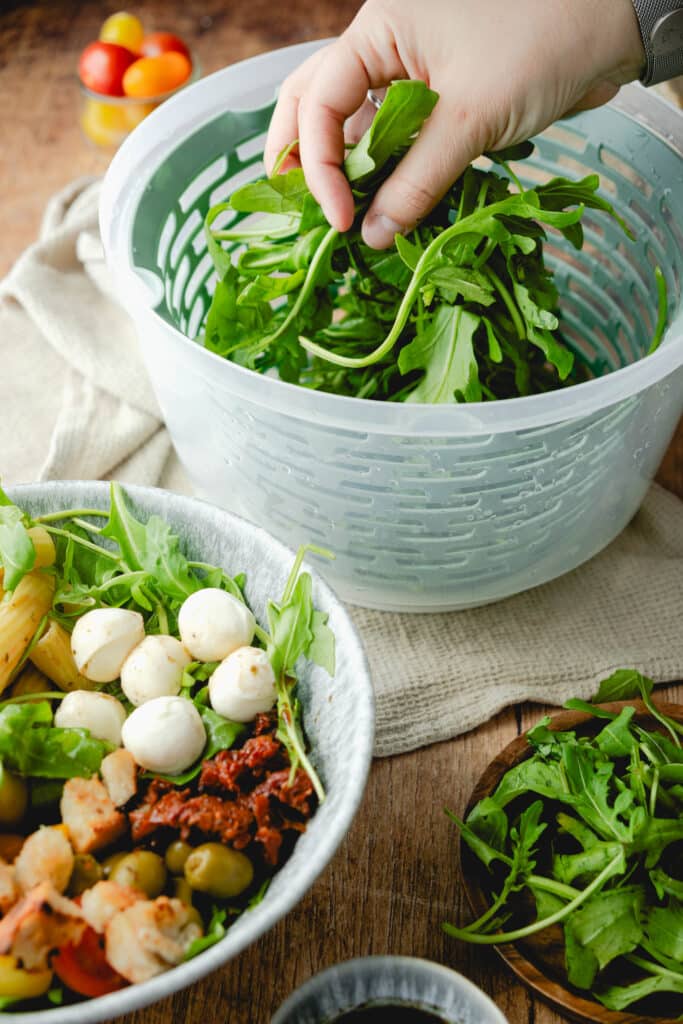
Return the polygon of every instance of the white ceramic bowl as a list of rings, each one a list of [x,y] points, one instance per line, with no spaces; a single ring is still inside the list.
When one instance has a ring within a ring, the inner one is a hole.
[[[332,1024],[340,1015],[366,1005],[387,1005],[386,1020],[391,1021],[390,1002],[430,1012],[448,1024],[506,1024],[506,1019],[491,1000],[474,984],[456,971],[424,959],[396,956],[369,956],[337,964],[313,976],[292,994],[273,1017],[271,1024]]]
[[[326,798],[295,845],[293,854],[273,879],[263,901],[236,921],[222,941],[193,959],[149,981],[80,1004],[27,1013],[3,1013],[3,1021],[25,1024],[80,1024],[111,1019],[165,997],[220,967],[265,933],[300,900],[330,860],[347,832],[362,797],[372,754],[374,731],[374,706],[372,686],[363,647],[348,614],[327,585],[312,570],[315,607],[329,614],[329,623],[336,637],[337,671],[332,680],[324,670],[307,663],[300,676],[299,693],[304,709],[305,725],[311,748],[311,757],[326,787]],[[125,485],[134,513],[144,520],[153,514],[163,517],[182,538],[182,548],[189,558],[222,566],[228,573],[246,572],[246,596],[258,620],[264,623],[267,598],[280,596],[295,554],[260,528],[209,504],[158,489]],[[108,484],[97,482],[52,482],[9,488],[10,497],[34,515],[66,508],[108,508]]]

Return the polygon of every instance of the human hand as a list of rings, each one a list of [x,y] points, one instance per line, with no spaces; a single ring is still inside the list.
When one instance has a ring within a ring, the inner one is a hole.
[[[410,230],[433,207],[468,164],[485,150],[496,150],[529,138],[563,115],[600,105],[613,97],[622,84],[639,76],[645,54],[631,0],[482,0],[367,0],[349,27],[333,44],[318,51],[284,81],[271,123],[265,149],[265,164],[269,174],[281,149],[299,137],[299,158],[309,187],[331,224],[342,232],[352,225],[354,214],[353,196],[342,170],[347,119],[362,110],[369,89],[381,89],[395,79],[422,79],[441,95],[415,144],[377,193],[363,223],[363,239],[375,249],[390,245],[396,233]]]

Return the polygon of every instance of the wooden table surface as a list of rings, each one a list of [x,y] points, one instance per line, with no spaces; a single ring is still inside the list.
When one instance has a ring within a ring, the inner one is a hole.
[[[426,957],[458,969],[489,993],[512,1024],[558,1024],[564,1019],[522,987],[489,950],[464,946],[445,937],[440,926],[445,919],[460,921],[468,917],[459,875],[457,834],[442,814],[444,803],[460,813],[478,776],[494,754],[543,712],[538,706],[521,706],[506,711],[468,735],[409,754],[375,762],[362,807],[350,833],[328,869],[289,916],[261,940],[221,970],[174,997],[125,1018],[127,1024],[160,1024],[169,1020],[195,1024],[265,1024],[281,1001],[311,974],[335,962],[360,955],[390,953]],[[118,8],[118,3],[49,2],[0,4],[0,173],[1,191],[0,277],[36,234],[44,203],[52,192],[78,175],[103,173],[109,158],[83,141],[77,121],[79,97],[74,72],[80,49],[97,34],[102,17]],[[133,8],[149,26],[177,31],[196,48],[205,72],[274,47],[339,33],[359,6],[354,0],[292,0],[280,5],[268,0],[137,0]],[[659,481],[683,497],[683,430],[681,426],[659,474]],[[683,700],[682,686],[661,690],[662,698]]]

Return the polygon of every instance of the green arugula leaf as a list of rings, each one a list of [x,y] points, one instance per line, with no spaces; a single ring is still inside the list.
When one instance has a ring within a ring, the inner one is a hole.
[[[645,892],[641,886],[635,885],[613,890],[600,891],[564,922],[567,973],[570,982],[580,988],[589,989],[593,986],[597,973],[618,957],[634,950],[640,942],[643,932],[640,921],[640,917],[645,899]]]
[[[454,396],[466,401],[481,401],[481,391],[477,359],[474,351],[473,338],[481,322],[480,318],[457,307],[443,305],[439,308],[427,329],[402,350],[399,357],[399,370],[405,374],[416,369],[425,369],[424,376],[406,398],[411,402],[438,403],[453,402]]]
[[[662,907],[652,906],[646,908],[643,912],[643,925],[650,944],[657,952],[683,966],[683,903],[672,896],[667,905]]]
[[[233,192],[230,198],[230,207],[236,211],[245,213],[258,212],[277,214],[302,213],[305,198],[311,195],[305,180],[303,172],[299,167],[275,175],[270,178],[245,184]]]
[[[638,742],[631,729],[631,724],[635,711],[635,707],[624,707],[617,717],[606,725],[595,737],[595,744],[606,756],[612,758],[629,756],[632,750],[636,747]]]
[[[601,682],[597,694],[591,699],[595,703],[606,703],[639,697],[644,690],[649,695],[652,691],[654,684],[652,680],[645,677],[639,672],[633,669],[620,669]]]
[[[683,904],[683,881],[674,878],[668,874],[661,868],[653,868],[649,873],[649,877],[654,887],[659,900],[664,900],[666,894],[675,898],[679,904]]]
[[[408,146],[413,137],[420,129],[433,110],[438,100],[438,94],[427,87],[424,82],[416,80],[403,80],[393,82],[386,95],[370,126],[361,139],[346,157],[344,169],[350,182],[357,186],[363,183],[369,176],[382,169],[396,152]]]
[[[35,563],[36,552],[24,522],[25,517],[21,510],[15,506],[0,486],[0,565],[4,570],[2,585],[6,591],[12,592],[26,573],[30,572]]]
[[[623,1011],[634,1003],[657,993],[670,993],[683,994],[683,975],[677,976],[669,972],[659,974],[654,974],[626,986],[610,986],[603,990],[597,990],[595,994],[602,1004],[613,1011]],[[638,958],[639,963],[642,964],[642,960]]]
[[[566,884],[571,884],[579,879],[582,884],[587,884],[604,870],[609,862],[613,862],[622,854],[622,859],[617,861],[617,866],[613,874],[620,874],[624,872],[626,867],[623,857],[623,847],[620,842],[599,840],[582,852],[574,854],[556,854],[553,858],[552,864],[554,877]]]
[[[126,566],[130,571],[143,570],[151,575],[159,589],[169,597],[181,602],[192,593],[201,588],[201,583],[191,571],[187,560],[180,550],[179,538],[173,534],[167,523],[158,516],[151,516],[145,525],[132,515],[127,505],[123,491],[119,483],[111,482],[111,507],[109,521],[100,534],[117,542]]]
[[[109,744],[91,736],[87,730],[74,728],[57,728],[52,725],[52,711],[47,700],[36,703],[7,704],[0,711],[0,757],[8,768],[23,775],[52,779],[66,779],[76,777],[89,777],[98,771],[102,758],[114,748]]]
[[[208,926],[204,935],[194,940],[188,947],[183,958],[186,961],[191,959],[220,941],[226,934],[227,930],[225,924],[228,914],[227,910],[214,905],[211,918]]]

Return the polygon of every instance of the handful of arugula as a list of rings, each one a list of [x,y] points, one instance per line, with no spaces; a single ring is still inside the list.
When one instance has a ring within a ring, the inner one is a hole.
[[[683,725],[663,714],[651,701],[652,681],[631,670],[620,670],[602,683],[595,701],[626,700],[638,695],[666,733],[646,728],[634,719],[635,707],[625,706],[618,715],[583,701],[569,701],[566,707],[587,712],[605,724],[595,735],[550,731],[546,717],[526,734],[534,753],[507,771],[494,792],[475,806],[464,823],[447,811],[473,853],[490,870],[492,890],[500,868],[502,882],[486,913],[465,927],[443,924],[447,934],[475,944],[515,943],[558,923],[563,927],[567,979],[577,989],[588,990],[609,1009],[620,1011],[645,998],[662,993],[679,995],[678,1014],[683,1010],[683,879],[680,868],[683,843]],[[537,912],[529,923],[529,897]]]
[[[395,401],[446,403],[491,400],[531,394],[578,382],[586,375],[558,334],[558,295],[543,259],[544,224],[559,231],[578,249],[583,245],[581,218],[587,206],[607,212],[630,234],[609,203],[598,195],[599,177],[593,174],[580,181],[559,178],[525,191],[506,162],[530,155],[530,142],[488,155],[506,174],[469,167],[426,219],[406,237],[398,235],[391,250],[378,252],[363,244],[359,227],[376,191],[404,155],[439,98],[421,81],[393,82],[370,128],[348,155],[343,165],[355,199],[356,218],[350,231],[341,234],[328,225],[299,168],[278,174],[287,150],[270,178],[245,185],[207,213],[205,232],[218,280],[201,339],[207,349],[262,374],[274,368],[285,381],[342,395]],[[259,215],[222,231],[213,225],[227,210]],[[234,265],[222,242],[245,246]],[[653,345],[657,345],[664,328],[666,301]],[[658,276],[661,310],[663,278]]]

